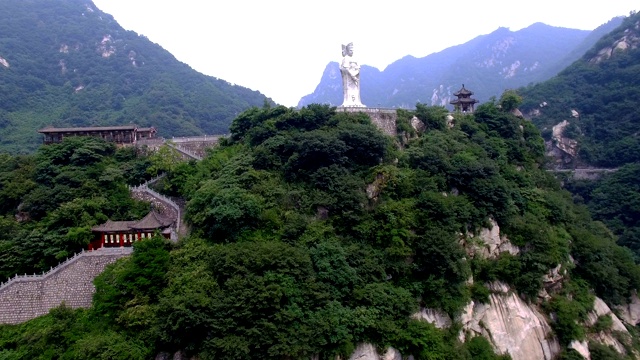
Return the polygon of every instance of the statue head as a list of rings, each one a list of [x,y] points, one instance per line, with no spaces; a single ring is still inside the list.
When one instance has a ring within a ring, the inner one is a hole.
[[[353,55],[353,44],[352,42],[346,45],[342,45],[342,55],[343,57],[348,55],[351,56]]]

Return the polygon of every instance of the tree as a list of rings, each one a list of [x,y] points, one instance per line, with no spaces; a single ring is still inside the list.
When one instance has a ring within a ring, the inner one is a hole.
[[[523,102],[523,98],[514,90],[505,90],[501,96],[499,102],[500,107],[506,112],[510,112],[518,108]]]

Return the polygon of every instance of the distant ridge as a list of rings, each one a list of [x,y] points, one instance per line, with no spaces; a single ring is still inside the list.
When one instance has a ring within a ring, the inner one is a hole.
[[[593,31],[579,30],[555,27],[538,22],[526,28],[514,32],[502,26],[490,34],[479,36],[464,44],[454,46],[422,58],[406,56],[391,64],[383,71],[364,65],[362,67],[362,101],[369,106],[396,107],[413,107],[418,102],[433,105],[449,106],[453,94],[463,83],[474,92],[481,103],[487,101],[493,96],[499,96],[504,90],[542,81],[550,78],[577,59],[602,36],[612,30],[622,22],[622,18],[615,18]],[[319,83],[314,92],[301,98],[298,108],[313,103],[341,104],[341,87],[338,64],[332,61],[326,67]]]

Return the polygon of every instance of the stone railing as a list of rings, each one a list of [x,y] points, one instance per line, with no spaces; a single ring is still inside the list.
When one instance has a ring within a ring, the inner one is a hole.
[[[225,134],[223,135],[206,135],[202,136],[182,137],[173,137],[171,138],[171,142],[175,143],[190,142],[208,142],[217,141],[221,138],[229,136]]]
[[[85,307],[90,307],[95,288],[92,280],[103,271],[105,267],[122,257],[129,256],[133,250],[130,246],[119,248],[105,248],[92,251],[81,251],[47,272],[31,275],[17,275],[0,286],[0,313],[0,324],[17,324],[45,314],[51,309],[63,303],[72,308]]]
[[[166,173],[162,173],[153,178],[146,181],[145,183],[141,184],[142,185],[148,186],[153,184],[160,180],[161,179],[165,177],[166,177]]]
[[[181,210],[178,204],[169,198],[149,188],[148,185],[153,183],[157,181],[161,178],[165,176],[165,174],[163,174],[146,182],[140,185],[136,186],[129,186],[129,190],[132,192],[144,192],[164,203],[171,207],[175,211],[176,215],[176,224],[175,229],[172,229],[171,237],[173,241],[177,240],[177,232],[178,234],[180,229],[181,223]]]

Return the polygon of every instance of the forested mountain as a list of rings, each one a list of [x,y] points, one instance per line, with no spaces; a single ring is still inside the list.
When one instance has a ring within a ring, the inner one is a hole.
[[[134,123],[143,126],[155,126],[161,136],[225,133],[234,116],[252,106],[262,106],[268,98],[256,91],[230,84],[223,80],[203,75],[177,60],[160,46],[133,32],[124,30],[110,15],[101,11],[89,0],[8,0],[0,2],[0,150],[22,153],[33,151],[42,140],[36,130],[47,125],[61,126],[96,126],[119,125]]]
[[[627,303],[640,286],[640,270],[629,251],[617,244],[603,224],[592,221],[584,207],[574,205],[569,194],[544,168],[544,144],[534,124],[510,113],[511,95],[480,105],[474,115],[458,116],[448,125],[444,108],[419,105],[413,111],[399,111],[398,138],[381,133],[366,115],[336,112],[330,106],[314,105],[298,110],[282,107],[253,108],[237,116],[231,127],[231,135],[201,161],[173,164],[159,190],[187,199],[186,216],[193,233],[173,247],[158,237],[137,242],[132,257],[118,261],[97,278],[93,308],[86,310],[54,309],[50,314],[16,326],[0,326],[0,353],[4,358],[151,359],[157,354],[178,352],[205,359],[322,359],[348,358],[362,342],[418,359],[506,359],[510,353],[517,359],[577,359],[576,343],[582,341],[581,351],[590,351],[592,359],[623,359],[637,349],[637,336],[632,322],[627,330],[605,306]],[[36,157],[2,157],[6,185],[21,177],[29,179],[32,189],[83,188],[122,173],[127,161],[143,161],[97,142],[81,151],[73,140],[41,149]],[[18,210],[30,214],[48,198],[25,191],[12,196],[1,225],[16,232],[31,222],[11,215]],[[540,324],[532,332],[528,324],[512,332],[502,330],[508,324],[482,314],[493,311],[512,325],[529,316]],[[95,221],[93,199],[78,199],[73,209],[89,222]],[[65,183],[84,161],[94,176],[73,184]],[[419,320],[426,310],[450,321],[448,325]],[[45,208],[37,218],[55,224],[57,210]],[[408,125],[414,116],[425,124],[423,131]],[[113,189],[120,188],[126,179],[114,177]],[[497,231],[498,245],[485,235]],[[3,241],[6,250],[20,243]],[[53,244],[42,241],[44,250]]]
[[[148,204],[131,199],[127,185],[136,185],[151,177],[152,163],[151,158],[142,155],[133,147],[117,149],[114,144],[106,143],[100,139],[76,137],[67,139],[64,143],[40,147],[35,154],[15,156],[0,153],[0,283],[17,274],[42,272],[83,249],[93,237],[91,227],[104,222],[108,219],[117,220],[139,219],[149,211]]]
[[[640,23],[640,16],[636,14],[625,19],[622,25],[602,38],[578,60],[551,80],[517,90],[524,100],[520,110],[542,130],[544,138],[551,141],[553,127],[567,120],[564,137],[576,140],[579,145],[574,153],[578,157],[567,158],[570,167],[578,163],[601,167],[613,167],[640,160],[640,139],[637,134],[640,129],[640,111],[637,105],[637,100],[640,95],[640,31],[638,27]]]
[[[568,168],[580,167],[621,168],[599,181],[566,181],[567,187],[576,194],[576,200],[586,203],[596,218],[605,222],[619,237],[619,242],[634,250],[636,257],[640,258],[640,112],[636,102],[640,94],[640,14],[635,13],[625,19],[622,25],[602,38],[582,57],[551,80],[518,90],[523,99],[521,110],[541,129],[548,149],[555,159],[553,166]]]
[[[418,102],[448,107],[454,92],[460,89],[463,84],[476,93],[474,97],[484,102],[495,96],[500,96],[504,90],[516,88],[549,79],[577,59],[601,37],[619,25],[623,18],[615,18],[591,32],[587,31],[554,27],[539,23],[514,32],[502,27],[492,33],[480,36],[464,44],[452,47],[422,58],[407,56],[391,64],[383,71],[367,66],[361,66],[362,102],[369,107],[413,107]],[[315,91],[300,100],[299,107],[314,103],[325,103],[339,106],[342,102],[342,87],[338,62],[331,62],[327,66]],[[359,59],[363,65],[367,59]]]

